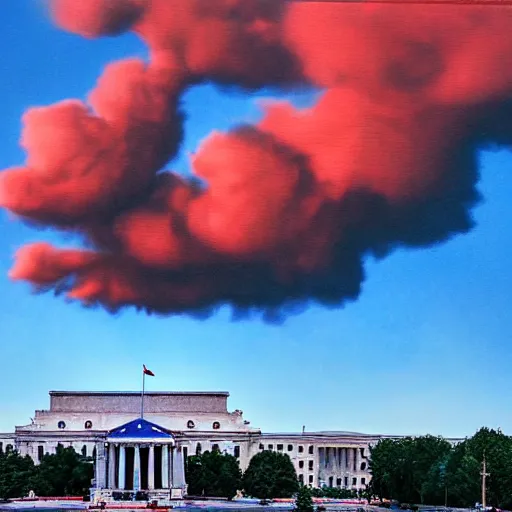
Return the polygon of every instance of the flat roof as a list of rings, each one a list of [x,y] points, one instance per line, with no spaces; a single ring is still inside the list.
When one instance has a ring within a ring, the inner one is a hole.
[[[142,391],[57,391],[49,391],[50,396],[64,396],[73,395],[77,396],[81,395],[96,396],[140,396]],[[213,392],[205,391],[145,391],[144,396],[224,396],[229,397],[229,392],[223,391],[211,391]]]
[[[304,432],[291,432],[263,433],[260,435],[264,438],[310,438],[314,437],[318,438],[324,437],[328,438],[333,437],[359,437],[366,438],[383,439],[387,438],[392,439],[396,439],[410,437],[414,438],[423,436],[424,434],[407,435],[403,434],[391,435],[393,434],[372,434],[347,431],[314,431],[312,432],[306,431]],[[442,438],[450,442],[459,442],[464,440],[464,438],[444,437]]]
[[[354,432],[344,431],[315,431],[311,432],[307,431],[305,432],[287,432],[265,433],[261,434],[265,437],[307,437],[339,437],[343,436],[372,437],[377,437],[381,435],[377,434],[370,434]]]

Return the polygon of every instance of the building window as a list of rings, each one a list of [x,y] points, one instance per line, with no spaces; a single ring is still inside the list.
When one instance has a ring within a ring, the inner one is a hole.
[[[236,445],[235,447],[234,445],[234,456],[235,458],[239,458],[240,456],[240,446]]]
[[[357,479],[358,478],[354,477],[352,479],[352,484],[353,486],[357,485]]]
[[[277,446],[277,450],[279,451],[283,451],[283,444],[278,444]]]
[[[216,421],[214,421],[212,426],[214,430],[216,430],[220,429],[220,423]]]
[[[212,447],[212,452],[218,452],[220,451],[219,446],[218,444],[213,444]]]
[[[302,469],[304,466],[304,461],[302,460],[300,460],[298,466],[299,464],[299,468]]]
[[[289,452],[290,451],[293,451],[293,445],[289,444],[287,448]]]
[[[92,456],[95,461],[96,459],[97,453],[96,448],[97,447],[94,447]]]
[[[196,448],[196,456],[197,456],[201,455],[202,451],[202,448],[201,443],[197,443]]]
[[[187,424],[187,428],[192,429],[195,427],[195,423],[191,420],[188,420]]]
[[[64,421],[59,421],[58,423],[58,427],[59,429],[63,429],[67,426],[66,425]]]
[[[87,420],[84,425],[85,429],[91,429],[92,427],[92,421],[88,420]]]
[[[42,460],[44,456],[44,447],[43,445],[39,445],[38,448],[38,461],[42,461]]]
[[[304,482],[304,475],[302,474],[300,474],[298,475],[299,481],[302,485]]]
[[[183,447],[183,457],[184,461],[187,461],[188,457],[188,449],[187,447]]]
[[[332,476],[330,477],[329,478],[329,487],[331,487],[332,489],[333,485],[334,478]]]
[[[315,446],[311,445],[309,447],[309,454],[312,454],[310,455],[314,454],[314,447]]]
[[[348,487],[348,477],[344,477],[344,486],[347,487]]]
[[[309,479],[307,480],[309,480],[309,484],[313,484],[313,479],[314,479],[313,475],[309,475]]]
[[[363,478],[361,478],[361,485],[365,485],[366,484],[366,480],[363,476]]]
[[[13,451],[13,445],[11,444],[7,444],[6,447],[6,453],[9,453]]]
[[[308,463],[308,467],[309,471],[312,471],[314,468],[314,462],[313,460],[309,460]]]
[[[259,444],[259,448],[260,450],[264,450],[264,445],[263,444]]]
[[[342,479],[341,478],[337,478],[336,483],[337,487],[341,487],[342,481]]]
[[[362,471],[366,470],[366,466],[367,466],[366,462],[362,462],[360,468]]]
[[[273,444],[269,444],[268,446],[268,450],[273,450]]]
[[[298,451],[299,453],[303,453],[304,449],[305,448],[301,445],[298,446]]]
[[[86,457],[87,455],[87,446],[85,445],[84,444],[81,451],[82,455],[82,456]]]

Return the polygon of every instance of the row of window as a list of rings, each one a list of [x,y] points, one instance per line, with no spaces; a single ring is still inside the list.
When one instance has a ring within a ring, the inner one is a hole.
[[[87,429],[91,429],[93,425],[91,420],[87,420],[84,424],[84,428]],[[220,424],[218,421],[214,421],[212,425],[212,429],[216,430],[220,429]],[[62,420],[58,422],[58,428],[61,429],[65,429],[66,427],[66,423]],[[187,423],[187,428],[191,429],[195,428],[195,425],[194,421],[190,420]]]
[[[309,475],[308,479],[308,483],[313,485],[314,477],[313,475]],[[300,483],[304,484],[304,476],[303,474],[299,474],[298,476],[299,480]]]
[[[342,479],[337,477],[336,484],[337,488],[342,486]],[[329,477],[329,487],[334,487],[334,477]],[[314,479],[314,475],[308,475],[308,483],[313,484]],[[347,488],[349,484],[349,478],[345,476],[344,481],[344,487]],[[298,477],[300,482],[304,484],[304,475],[299,473]],[[357,486],[357,478],[353,476],[352,481],[352,486]],[[361,485],[366,485],[366,478],[362,477],[361,480]]]
[[[313,460],[309,460],[308,463],[308,470],[311,471],[314,469],[314,462]],[[299,460],[298,465],[299,469],[303,469],[304,467],[304,460]],[[366,468],[366,463],[363,462],[361,465],[361,469],[363,472]]]
[[[310,445],[308,448],[308,453],[312,455],[314,454],[314,445]],[[282,444],[277,444],[276,447],[277,451],[284,451],[284,445]],[[304,446],[299,444],[298,449],[298,453],[303,453],[304,451]],[[292,444],[288,444],[287,447],[287,451],[291,452],[294,448]],[[275,448],[273,444],[268,444],[267,449],[271,451]],[[260,444],[259,447],[260,450],[264,450],[265,448],[264,444]]]
[[[308,463],[308,469],[309,471],[313,471],[314,469],[314,462],[313,460],[309,460]],[[298,463],[299,469],[303,469],[304,467],[304,460],[300,460]]]
[[[215,421],[214,423],[213,421],[212,427],[215,431],[216,430],[220,429],[220,423],[217,421]],[[195,424],[194,421],[190,420],[187,423],[187,428],[191,429],[195,428]]]
[[[87,429],[91,429],[93,425],[92,422],[93,421],[87,420],[84,424],[84,428]],[[62,420],[58,422],[58,428],[61,429],[65,429],[66,427],[66,423]]]

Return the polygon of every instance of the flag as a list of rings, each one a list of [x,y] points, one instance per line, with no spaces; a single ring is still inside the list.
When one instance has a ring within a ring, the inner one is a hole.
[[[145,365],[143,365],[143,372],[145,375],[154,376],[156,375],[151,371],[152,370],[147,369]]]

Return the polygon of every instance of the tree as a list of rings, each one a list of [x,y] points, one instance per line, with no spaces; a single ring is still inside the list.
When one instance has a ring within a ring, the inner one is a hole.
[[[501,508],[511,509],[512,505],[512,466],[510,462],[512,459],[512,438],[503,434],[501,431],[486,428],[482,428],[473,436],[467,440],[469,450],[471,454],[481,465],[485,454],[487,469],[491,476],[488,478],[487,497],[488,503]]]
[[[512,507],[512,438],[492,429],[482,428],[473,436],[454,446],[441,438],[430,436],[392,440],[384,439],[371,449],[370,469],[372,473],[371,487],[379,497],[393,498],[405,502],[413,503],[420,502],[435,505],[446,504],[456,507],[469,507],[481,499],[481,473],[484,454],[490,476],[487,481],[487,502],[496,507],[508,509]]]
[[[446,484],[447,500],[450,506],[463,507],[469,507],[474,505],[474,503],[480,500],[481,492],[481,478],[480,474],[481,468],[481,464],[478,460],[472,453],[467,440],[455,446],[448,460],[446,468]]]
[[[21,457],[16,451],[10,451],[6,453],[0,452],[0,498],[5,499],[26,496],[30,490],[32,480],[36,471],[32,459],[28,456]]]
[[[482,427],[475,435],[461,443],[454,449],[447,467],[447,483],[449,503],[455,506],[470,506],[481,499],[481,479],[480,475],[484,454],[486,459],[487,470],[491,474],[487,481],[487,499],[488,503],[498,507],[508,509],[512,507],[512,466],[510,462],[512,458],[512,437],[504,435],[502,432]]]
[[[422,493],[426,501],[430,504],[439,505],[448,503],[448,479],[447,466],[451,456],[452,456],[452,451],[444,457],[444,458],[433,464],[427,474],[422,486]]]
[[[384,439],[371,448],[370,470],[372,474],[372,490],[381,498],[394,498],[404,502],[413,503],[424,503],[428,497],[426,493],[435,490],[432,486],[427,484],[434,474],[441,461],[444,461],[451,451],[451,444],[439,437],[428,435],[414,438],[408,437],[400,439]]]
[[[215,450],[211,452],[207,451],[202,454],[189,457],[186,469],[186,478],[188,485],[188,493],[191,495],[203,495],[208,496],[232,498],[241,487],[242,475],[238,461],[234,456],[227,454],[222,454]]]
[[[291,498],[298,490],[299,486],[295,469],[288,455],[277,452],[269,451],[262,451],[254,456],[251,460],[243,478],[244,488],[248,495],[262,499],[277,498]]]
[[[55,454],[45,455],[37,468],[36,474],[32,480],[33,489],[37,495],[44,496],[84,496],[89,494],[89,490],[94,473],[93,468],[92,460],[83,456],[78,454],[72,447],[66,447],[58,446]]]
[[[408,438],[408,449],[411,451],[406,455],[410,461],[409,468],[411,476],[411,491],[408,502],[425,504],[425,494],[426,488],[425,484],[431,471],[436,467],[440,467],[440,463],[445,460],[451,451],[451,447],[450,443],[440,437],[428,435],[412,439]]]
[[[374,446],[370,446],[370,454],[369,469],[372,475],[371,484],[375,494],[381,499],[389,498],[395,495],[398,491],[400,456],[400,446],[397,440],[389,439],[382,439]]]
[[[299,488],[297,496],[295,502],[295,511],[300,512],[313,512],[314,508],[311,489],[307,486],[301,485]]]

